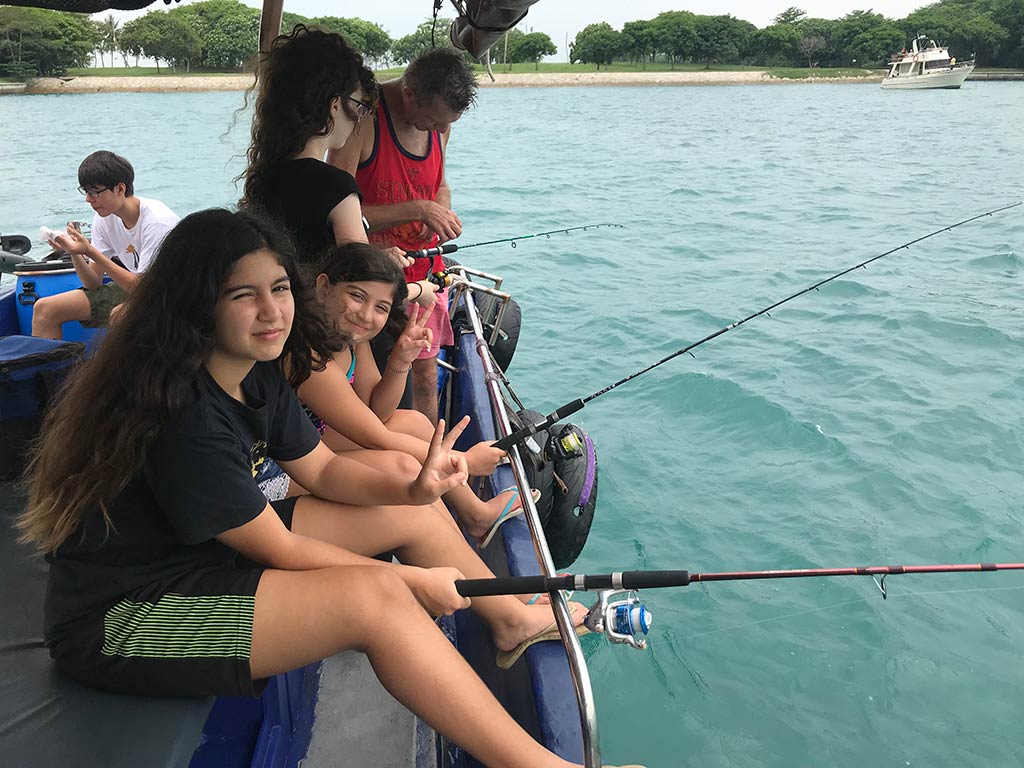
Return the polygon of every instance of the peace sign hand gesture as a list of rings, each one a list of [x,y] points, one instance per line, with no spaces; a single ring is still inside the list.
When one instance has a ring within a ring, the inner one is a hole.
[[[392,367],[397,371],[409,368],[423,350],[431,348],[432,342],[432,331],[425,327],[426,323],[434,309],[435,304],[426,310],[421,309],[419,305],[413,303],[409,308],[409,314],[407,322],[401,334],[396,342],[389,358],[388,367]]]
[[[466,416],[442,438],[444,431],[444,419],[440,420],[434,432],[422,470],[410,486],[410,496],[413,504],[429,504],[459,485],[465,485],[468,475],[465,457],[458,452],[453,450],[453,446],[470,421],[470,417]]]

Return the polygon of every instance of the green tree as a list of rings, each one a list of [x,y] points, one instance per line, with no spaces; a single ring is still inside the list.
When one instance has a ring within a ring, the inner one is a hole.
[[[514,26],[507,31],[495,44],[490,50],[491,62],[494,64],[499,64],[503,65],[511,63],[511,55],[515,48],[516,42],[526,34]],[[508,51],[508,60],[506,60],[506,51]]]
[[[758,62],[773,66],[792,66],[800,62],[801,52],[799,46],[802,38],[796,25],[791,23],[777,23],[756,31],[751,39],[752,50]]]
[[[570,62],[594,63],[599,70],[601,64],[610,65],[616,56],[620,53],[622,46],[622,35],[605,22],[589,25],[579,32],[570,46]]]
[[[694,56],[697,42],[697,19],[696,15],[687,11],[670,11],[661,13],[652,20],[651,25],[656,50],[666,56],[674,68],[675,61],[683,61]]]
[[[631,61],[640,61],[645,68],[649,58],[653,57],[656,51],[655,32],[653,20],[638,20],[624,23],[622,31],[622,53],[628,56]]]
[[[120,22],[111,14],[109,14],[101,20],[95,22],[97,31],[97,35],[99,42],[99,50],[101,54],[101,64],[103,63],[102,56],[102,52],[109,52],[110,56],[110,65],[113,66],[114,60],[114,54],[118,49],[118,38],[121,27]]]
[[[43,9],[0,6],[0,74],[20,77],[40,75],[45,76],[62,74],[70,67],[86,66],[100,42],[96,27],[86,16]]]
[[[391,47],[391,57],[396,63],[405,64],[413,60],[420,54],[433,48],[436,41],[438,47],[446,47],[450,45],[448,33],[452,20],[439,17],[435,26],[433,20],[429,19],[420,24],[414,32],[394,41]]]
[[[146,16],[142,16],[125,23],[121,31],[118,42],[118,47],[123,57],[132,56],[135,61],[135,66],[139,67],[139,59],[143,54],[143,44],[146,34],[147,25],[142,21]]]
[[[1014,67],[1024,67],[1024,0],[996,0],[992,4],[991,17],[994,23],[998,25],[1007,32],[1006,40],[1001,49],[1000,55],[997,61],[999,66]]]
[[[752,24],[735,18],[730,15],[718,15],[716,16],[697,16],[696,27],[695,59],[704,63],[709,70],[711,63],[737,63],[749,47],[750,38],[757,29]]]
[[[154,12],[147,15],[152,17],[152,37],[144,54],[157,60],[164,60],[170,66],[175,68],[184,66],[185,70],[190,72],[192,63],[198,59],[202,52],[202,43],[197,33],[182,19],[169,13]]]
[[[557,54],[557,47],[547,34],[540,32],[531,32],[518,37],[513,45],[510,44],[509,55],[510,62],[531,62],[535,63],[535,69],[539,69],[539,61],[545,56]]]
[[[882,63],[886,61],[891,53],[900,49],[904,43],[905,35],[897,25],[882,15],[867,11],[854,11],[839,19],[839,30],[838,61],[833,62],[848,66],[854,61],[861,64]]]
[[[796,24],[806,17],[806,11],[794,6],[791,6],[776,16],[773,21],[773,25],[777,25],[781,24],[790,25]]]
[[[235,0],[205,0],[190,5],[179,7],[169,11],[169,15],[178,17],[196,33],[201,42],[201,52],[197,64],[202,67],[212,68],[239,69],[258,49],[260,11]]]
[[[358,18],[349,18],[326,16],[311,19],[309,23],[327,31],[337,33],[341,35],[358,51],[368,60],[381,61],[387,57],[394,42],[384,29],[377,24]]]

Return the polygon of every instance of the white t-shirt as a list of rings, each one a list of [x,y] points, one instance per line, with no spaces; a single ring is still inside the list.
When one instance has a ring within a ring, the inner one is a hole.
[[[128,229],[117,215],[111,214],[105,217],[94,215],[91,236],[93,245],[110,258],[119,262],[131,272],[138,273],[145,271],[155,256],[165,236],[179,222],[179,217],[159,200],[137,197],[140,204],[140,212],[138,220],[132,229]]]

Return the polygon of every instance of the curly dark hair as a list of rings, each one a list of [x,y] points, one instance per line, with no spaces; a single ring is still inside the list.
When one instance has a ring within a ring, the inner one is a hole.
[[[420,105],[425,105],[434,98],[440,98],[453,112],[462,113],[475,103],[478,86],[477,79],[465,57],[460,53],[448,48],[437,48],[422,53],[409,64],[403,75],[403,82],[412,91]]]
[[[99,509],[110,525],[107,505],[143,466],[147,448],[168,421],[189,401],[193,385],[215,343],[214,308],[223,285],[237,260],[254,251],[267,249],[275,253],[290,278],[295,307],[294,321],[282,355],[290,359],[290,384],[296,386],[348,344],[324,320],[311,289],[304,284],[297,270],[290,240],[265,218],[242,212],[212,209],[188,215],[166,236],[149,270],[140,278],[96,353],[71,376],[63,393],[48,412],[27,472],[29,504],[18,522],[22,540],[51,553],[79,528],[84,516]]]
[[[331,102],[340,96],[342,109],[354,121],[358,118],[347,97],[361,87],[368,103],[376,104],[379,89],[372,71],[365,66],[361,55],[350,46],[342,36],[297,24],[291,33],[277,37],[267,52],[261,54],[257,65],[254,89],[256,94],[247,169],[237,178],[244,179],[243,196],[239,203],[242,207],[267,205],[269,172],[278,162],[293,157],[302,150],[311,137],[327,135],[332,129]]]
[[[408,292],[406,281],[402,271],[389,256],[380,250],[365,243],[351,242],[337,247],[320,265],[316,272],[325,275],[332,285],[342,282],[379,282],[392,284],[394,288],[392,306],[385,329],[396,339],[401,333],[408,319],[403,309]]]

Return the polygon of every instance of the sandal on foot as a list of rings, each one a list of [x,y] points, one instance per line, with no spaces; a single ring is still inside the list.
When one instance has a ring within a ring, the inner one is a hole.
[[[515,517],[522,515],[523,509],[521,504],[513,510],[512,508],[519,498],[518,488],[513,485],[498,492],[496,496],[509,491],[514,492],[502,511],[493,523],[486,534],[478,542],[478,547],[482,549],[487,547],[503,523]],[[535,504],[541,497],[541,492],[536,489],[531,489],[531,495]]]
[[[553,640],[561,640],[561,636],[556,623],[552,622],[548,627],[520,643],[509,651],[498,651],[496,658],[496,663],[499,668],[505,670],[510,669],[530,646],[539,642]],[[577,636],[581,637],[591,632],[583,623],[574,627]]]

